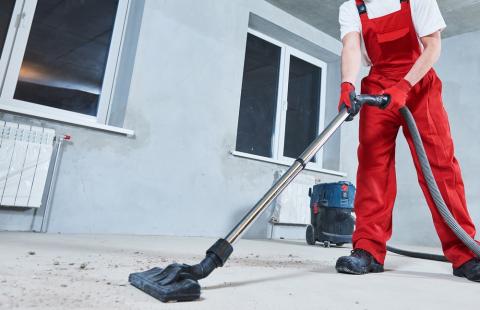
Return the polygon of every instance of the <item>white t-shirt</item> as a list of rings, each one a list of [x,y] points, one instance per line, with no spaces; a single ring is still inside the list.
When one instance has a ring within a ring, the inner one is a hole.
[[[410,0],[413,21],[418,37],[426,36],[440,30],[441,31],[446,28],[446,25],[439,8],[436,0]],[[347,34],[351,32],[357,32],[362,33],[362,26],[359,13],[356,4],[355,0],[349,0],[342,4],[340,8],[339,19],[341,30],[341,40]],[[368,18],[376,18],[401,10],[400,0],[371,0],[365,2],[367,9]],[[371,65],[365,49],[362,36],[362,49],[364,57],[364,64]]]

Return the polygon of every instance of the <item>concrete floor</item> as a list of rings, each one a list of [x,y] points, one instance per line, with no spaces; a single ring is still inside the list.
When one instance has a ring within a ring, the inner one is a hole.
[[[0,233],[0,309],[191,309],[361,309],[474,309],[478,301],[479,285],[452,276],[449,264],[416,260],[392,255],[388,259],[385,273],[365,276],[352,276],[337,274],[333,268],[337,256],[349,254],[349,248],[325,248],[308,246],[300,241],[261,241],[243,240],[239,242],[229,263],[201,283],[203,288],[201,300],[196,302],[163,304],[129,285],[127,279],[129,273],[156,266],[164,266],[172,261],[194,263],[200,260],[204,251],[214,241],[209,239],[139,236],[55,235],[20,233]]]

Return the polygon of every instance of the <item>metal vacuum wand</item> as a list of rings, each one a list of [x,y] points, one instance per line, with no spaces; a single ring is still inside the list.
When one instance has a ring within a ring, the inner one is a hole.
[[[128,281],[134,286],[148,294],[164,302],[173,301],[187,301],[199,299],[201,289],[198,281],[210,275],[215,269],[224,265],[233,251],[232,246],[265,210],[268,206],[295,178],[306,166],[317,152],[321,149],[338,128],[348,119],[356,115],[363,104],[366,104],[383,108],[389,103],[389,96],[374,96],[364,95],[356,96],[353,91],[351,95],[353,107],[348,110],[344,108],[325,129],[295,161],[287,171],[265,194],[224,239],[217,240],[206,252],[205,258],[199,263],[195,265],[177,264],[172,264],[163,269],[155,268],[143,272],[131,273]]]
[[[237,241],[254,222],[258,217],[270,204],[295,178],[304,168],[335,132],[346,120],[350,114],[345,108],[336,117],[299,157],[294,162],[292,166],[288,170],[265,194],[257,203],[224,239],[232,245]]]
[[[307,148],[294,162],[292,166],[288,170],[267,192],[257,203],[224,239],[232,245],[237,241],[254,222],[255,220],[270,204],[295,178],[306,166],[315,155],[325,144],[336,131],[351,115],[346,109],[343,109],[324,130]],[[375,96],[373,95],[360,95],[352,97],[354,106],[355,104],[358,112],[363,104],[385,108],[388,104],[390,99],[388,95]]]

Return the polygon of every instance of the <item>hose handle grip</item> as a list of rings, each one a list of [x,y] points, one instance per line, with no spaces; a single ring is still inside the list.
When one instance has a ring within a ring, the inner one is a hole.
[[[391,99],[390,95],[387,94],[383,95],[373,95],[363,94],[361,95],[357,95],[355,98],[355,103],[361,106],[365,104],[371,106],[379,107],[381,109],[385,109],[388,105],[389,104]]]

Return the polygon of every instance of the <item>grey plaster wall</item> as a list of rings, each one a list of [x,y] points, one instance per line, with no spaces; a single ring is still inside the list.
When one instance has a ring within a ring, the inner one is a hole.
[[[255,0],[205,1],[190,0],[172,1],[146,0],[129,91],[124,126],[137,131],[134,139],[99,131],[4,114],[3,119],[47,126],[72,135],[75,141],[65,148],[53,203],[49,232],[76,233],[119,233],[212,236],[224,235],[231,227],[272,183],[276,172],[285,167],[236,157],[230,154],[235,144],[246,37],[250,16],[255,14],[321,48],[330,58],[332,72],[338,72],[338,63],[333,56],[341,50],[339,42],[264,1]],[[19,230],[31,230],[33,210],[16,211],[0,209],[0,229]],[[338,73],[329,76],[329,81],[338,86]],[[339,149],[340,143],[338,136],[330,148]],[[322,180],[327,181],[339,179],[331,176],[321,175]],[[338,165],[338,160],[328,159],[330,166]],[[333,113],[329,107],[328,116]]]
[[[71,133],[75,142],[65,148],[53,204],[49,231],[69,233],[122,233],[219,236],[224,234],[273,182],[275,175],[286,167],[231,156],[235,141],[247,26],[264,32],[321,58],[329,64],[326,121],[335,115],[339,75],[338,62],[339,42],[264,1],[254,0],[157,1],[146,0],[133,69],[125,69],[123,74],[132,75],[130,86],[122,77],[125,88],[116,93],[122,111],[126,102],[125,127],[136,130],[134,139],[99,131],[2,113],[2,119],[55,128],[60,133]],[[475,222],[480,224],[480,198],[478,193],[480,166],[477,162],[479,122],[474,119],[478,108],[476,98],[480,81],[480,32],[473,32],[444,40],[443,55],[436,67],[444,83],[444,100],[449,114],[458,158],[462,166],[469,206]],[[398,194],[394,220],[394,242],[420,244],[439,244],[428,211],[418,185],[410,154],[400,133],[397,154]],[[327,146],[325,167],[347,172],[351,180],[355,182],[358,123],[354,121],[345,125]],[[0,229],[13,230],[39,229],[42,211],[0,209]],[[263,217],[248,236],[265,237],[268,217]],[[337,180],[334,176],[320,175],[323,181]],[[124,118],[117,114],[114,123],[121,124]],[[135,11],[135,16],[141,16],[141,12]]]

